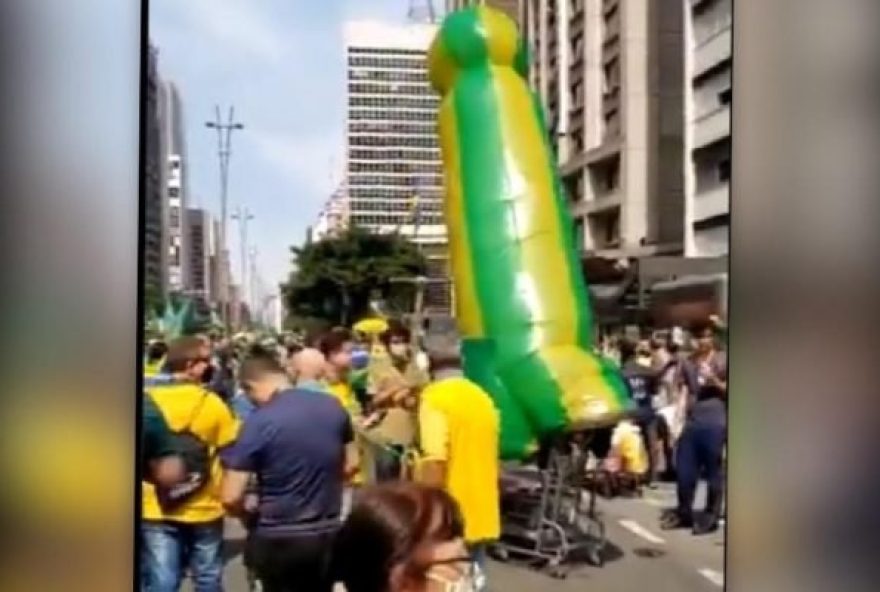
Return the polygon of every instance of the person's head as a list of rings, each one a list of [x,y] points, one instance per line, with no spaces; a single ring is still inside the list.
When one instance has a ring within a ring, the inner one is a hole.
[[[193,336],[185,336],[174,340],[169,345],[166,357],[165,366],[168,372],[180,379],[196,381],[201,381],[210,365],[210,347],[200,338]]]
[[[408,360],[411,354],[410,347],[411,337],[411,333],[407,327],[400,323],[396,322],[389,325],[389,327],[381,336],[381,341],[390,355],[397,360]]]
[[[338,373],[343,373],[349,371],[351,364],[351,353],[353,345],[353,341],[350,331],[341,327],[337,327],[327,332],[320,338],[317,348],[324,357],[332,370]]]
[[[306,381],[310,381],[320,380],[324,378],[326,367],[326,360],[323,354],[319,350],[312,348],[304,348],[295,354],[289,359],[288,368],[288,373],[291,379],[295,383],[300,383]]]
[[[693,323],[690,328],[690,332],[693,343],[694,352],[698,354],[706,354],[712,351],[715,347],[715,328],[711,321],[707,319]]]
[[[287,376],[283,368],[278,362],[274,355],[258,354],[250,354],[242,363],[239,370],[239,381],[243,392],[255,405],[262,405],[268,403],[276,393],[288,384]]]
[[[651,340],[650,344],[652,363],[654,367],[661,368],[667,364],[671,358],[671,354],[669,350],[668,341],[666,337],[655,336]]]
[[[461,345],[457,334],[452,333],[450,334],[437,334],[426,336],[425,341],[425,347],[428,357],[431,371],[435,373],[439,371],[450,370],[457,370],[461,369],[462,362],[461,353]]]
[[[624,338],[619,341],[618,346],[621,363],[626,363],[636,358],[638,351],[638,344],[633,340],[628,338]]]
[[[334,574],[348,592],[437,592],[451,590],[473,590],[472,567],[463,538],[463,524],[456,502],[444,491],[409,482],[397,482],[364,489],[336,538],[333,556],[339,558],[334,567]]]
[[[168,351],[168,345],[163,341],[155,341],[150,343],[146,353],[148,362],[154,363],[163,359],[166,355]]]

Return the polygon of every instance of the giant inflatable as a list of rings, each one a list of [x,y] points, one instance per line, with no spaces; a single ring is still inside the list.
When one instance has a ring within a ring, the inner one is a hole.
[[[502,415],[502,456],[511,459],[526,457],[541,439],[560,432],[612,425],[627,411],[628,397],[618,370],[594,352],[591,307],[573,240],[574,234],[539,101],[527,86],[528,55],[512,20],[499,11],[480,6],[448,14],[428,52],[430,82],[442,97],[438,119],[445,178],[445,213],[448,230],[458,329],[463,339],[465,373],[491,393]]]

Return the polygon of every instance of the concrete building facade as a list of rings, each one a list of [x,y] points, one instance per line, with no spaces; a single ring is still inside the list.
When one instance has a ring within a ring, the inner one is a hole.
[[[731,137],[730,133],[732,90],[732,9],[731,0],[691,0],[687,3],[686,26],[687,111],[686,159],[686,255],[696,257],[723,256],[729,253],[729,220],[731,153]]]
[[[167,142],[166,184],[167,208],[166,230],[168,288],[172,292],[183,292],[187,290],[188,239],[186,229],[186,209],[188,201],[188,164],[186,149],[184,118],[182,100],[177,86],[173,82],[167,81],[162,85],[160,109],[160,120],[163,134]]]
[[[446,233],[442,210],[443,177],[436,127],[439,98],[430,86],[427,75],[426,52],[436,32],[436,25],[425,23],[392,25],[370,21],[346,23],[344,34],[346,50],[348,103],[346,137],[347,156],[345,213],[348,223],[379,233],[399,233],[418,245],[430,260],[431,274],[442,278],[447,276]],[[425,301],[428,308],[449,309],[449,287],[432,284]]]
[[[148,49],[148,64],[146,94],[144,108],[146,112],[145,164],[144,175],[143,245],[144,285],[145,289],[163,297],[167,294],[167,274],[168,254],[166,228],[167,214],[166,179],[167,148],[160,117],[162,94],[162,83],[158,67],[158,49],[151,44]]]
[[[683,3],[679,0],[522,0],[521,5],[523,24],[533,59],[530,81],[543,102],[576,226],[577,243],[586,257],[622,259],[665,253],[682,253],[684,238],[684,102]]]

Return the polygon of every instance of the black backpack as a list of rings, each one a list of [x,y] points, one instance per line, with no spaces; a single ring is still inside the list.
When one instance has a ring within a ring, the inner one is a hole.
[[[180,456],[185,466],[186,476],[182,482],[170,487],[157,487],[156,492],[159,503],[165,513],[177,509],[205,487],[210,479],[212,457],[209,446],[195,434],[191,431],[191,427],[205,403],[208,393],[204,392],[186,425],[180,431],[173,431],[171,438],[175,452]]]

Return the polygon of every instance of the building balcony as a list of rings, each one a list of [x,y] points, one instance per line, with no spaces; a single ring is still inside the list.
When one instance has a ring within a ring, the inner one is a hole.
[[[725,214],[729,213],[730,196],[729,185],[725,183],[706,190],[695,193],[693,200],[693,221],[697,222]]]
[[[730,110],[728,106],[724,106],[713,111],[694,120],[693,150],[697,150],[725,138],[730,136]]]
[[[731,58],[732,46],[732,36],[730,23],[712,35],[706,40],[694,48],[694,57],[693,76],[697,77],[714,67],[723,61]]]
[[[580,200],[572,204],[571,210],[574,217],[580,217],[592,214],[600,214],[621,206],[621,193],[619,189],[602,194],[591,200]]]

